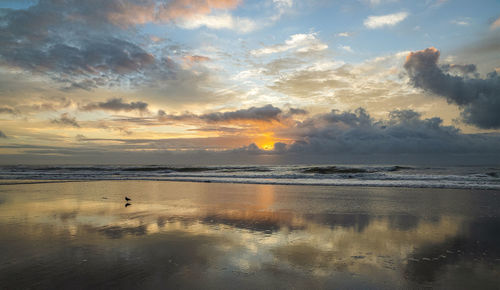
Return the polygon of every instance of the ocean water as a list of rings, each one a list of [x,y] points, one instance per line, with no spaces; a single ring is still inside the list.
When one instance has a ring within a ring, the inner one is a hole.
[[[352,186],[427,188],[482,189],[500,189],[500,167],[473,167],[469,166],[457,167],[423,167],[395,165],[391,166],[361,165],[297,165],[275,166],[185,166],[148,165],[64,166],[36,166],[16,165],[14,166],[0,166],[0,184],[9,184],[13,179],[17,183],[24,181],[28,182],[63,180],[79,181],[102,180],[144,180],[167,181],[211,182],[222,183],[265,184],[300,185]]]

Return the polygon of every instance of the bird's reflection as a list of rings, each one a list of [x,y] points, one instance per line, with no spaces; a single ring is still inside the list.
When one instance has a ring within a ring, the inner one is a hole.
[[[128,203],[128,201],[125,205],[125,207],[127,207],[131,206],[131,203]]]

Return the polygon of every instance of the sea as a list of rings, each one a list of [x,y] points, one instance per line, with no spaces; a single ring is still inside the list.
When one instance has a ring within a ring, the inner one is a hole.
[[[97,166],[53,165],[10,165],[0,167],[0,184],[64,181],[121,180],[142,180],[228,183],[257,184],[298,185],[337,186],[403,187],[410,188],[436,188],[469,189],[500,190],[500,167],[463,166],[445,167],[428,167],[393,165],[300,165],[260,166],[246,165],[224,166],[176,166],[154,165],[101,165]]]

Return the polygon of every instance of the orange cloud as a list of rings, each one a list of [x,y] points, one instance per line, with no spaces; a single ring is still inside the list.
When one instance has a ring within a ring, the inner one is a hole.
[[[210,60],[210,58],[205,56],[195,55],[186,55],[184,58],[185,61],[189,63],[198,63],[208,61]]]
[[[404,66],[409,68],[414,67],[419,68],[419,69],[429,64],[436,63],[439,58],[440,54],[439,50],[438,50],[434,47],[430,47],[428,48],[423,50],[412,52],[411,52],[406,56],[406,60]]]
[[[239,4],[239,0],[175,0],[164,6],[163,6],[159,13],[160,19],[169,21],[170,20],[180,18],[188,18],[194,15],[203,15],[208,14],[214,9],[233,9]]]
[[[178,19],[187,19],[196,16],[210,14],[213,10],[222,9],[235,9],[239,4],[240,0],[176,0],[172,1],[167,4],[160,4],[153,0],[150,0],[140,5],[128,2],[122,2],[116,7],[114,11],[108,13],[107,17],[110,22],[118,26],[125,27],[132,25],[138,25],[153,22],[165,22],[174,21]]]
[[[110,22],[118,26],[125,27],[132,25],[137,25],[155,21],[155,4],[156,3],[152,2],[146,5],[139,5],[128,2],[121,2],[115,10],[108,13],[107,17]]]

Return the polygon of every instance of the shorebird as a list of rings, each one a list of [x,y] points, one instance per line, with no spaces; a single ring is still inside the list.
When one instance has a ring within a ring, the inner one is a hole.
[[[132,200],[126,196],[125,199],[127,202]]]

